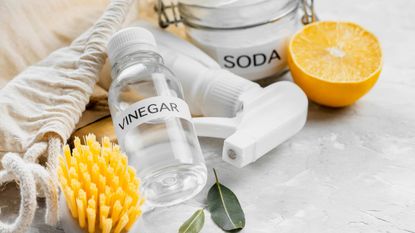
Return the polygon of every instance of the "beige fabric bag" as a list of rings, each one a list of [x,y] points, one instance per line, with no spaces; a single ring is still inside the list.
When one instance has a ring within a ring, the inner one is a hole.
[[[46,223],[54,225],[57,221],[57,185],[55,171],[58,155],[61,149],[61,143],[67,140],[79,119],[87,104],[106,58],[106,45],[109,38],[122,24],[132,3],[132,0],[113,0],[95,25],[68,46],[54,52],[37,64],[27,68],[4,87],[0,92],[0,151],[5,153],[1,161],[4,169],[0,171],[0,183],[17,180],[20,186],[21,196],[21,203],[18,218],[11,224],[0,223],[0,233],[15,233],[26,232],[33,219],[36,206],[36,191],[45,196],[47,206]],[[36,160],[43,154],[47,154],[47,168],[39,165]]]

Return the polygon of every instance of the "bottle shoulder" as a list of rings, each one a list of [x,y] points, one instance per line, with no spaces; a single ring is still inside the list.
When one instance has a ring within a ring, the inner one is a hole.
[[[125,86],[132,85],[138,82],[154,82],[154,74],[160,75],[161,74],[167,81],[176,85],[181,89],[181,85],[179,80],[175,76],[165,65],[161,64],[149,64],[141,63],[137,64],[128,67],[120,73],[117,77],[113,77],[112,83],[111,84],[109,90],[116,89]]]
[[[122,109],[126,106],[146,98],[163,95],[178,97],[183,99],[183,94],[181,85],[179,81],[167,67],[162,64],[146,63],[140,63],[128,67],[121,71],[118,76],[114,78],[109,90],[109,104],[118,109]]]

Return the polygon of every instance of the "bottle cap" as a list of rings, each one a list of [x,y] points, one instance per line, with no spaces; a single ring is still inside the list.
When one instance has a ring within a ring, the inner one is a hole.
[[[152,51],[157,52],[157,47],[155,39],[151,32],[143,28],[139,27],[130,27],[121,30],[114,34],[111,38],[108,43],[108,54],[111,65],[114,65],[117,59],[128,54],[139,51]]]

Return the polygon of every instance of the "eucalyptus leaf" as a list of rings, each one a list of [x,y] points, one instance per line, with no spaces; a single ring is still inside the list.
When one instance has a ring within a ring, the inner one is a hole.
[[[199,209],[188,219],[183,223],[179,229],[179,233],[199,233],[201,230],[204,224],[205,217],[203,209]]]
[[[232,232],[241,230],[245,225],[245,217],[244,213],[236,196],[230,189],[220,183],[215,168],[214,171],[216,182],[209,190],[207,199],[208,203],[208,208],[211,214],[212,219],[219,227],[225,231],[232,231]]]

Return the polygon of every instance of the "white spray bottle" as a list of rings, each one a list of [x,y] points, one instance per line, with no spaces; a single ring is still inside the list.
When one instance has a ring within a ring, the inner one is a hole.
[[[243,167],[255,161],[274,148],[294,135],[302,129],[306,121],[308,105],[307,97],[299,87],[292,82],[284,81],[278,82],[263,88],[256,83],[245,79],[221,68],[214,60],[190,43],[146,22],[142,21],[137,24],[148,29],[155,37],[166,65],[175,73],[182,83],[186,101],[189,105],[192,114],[205,116],[193,118],[198,136],[221,138],[225,139],[222,156],[223,160],[237,167]]]

